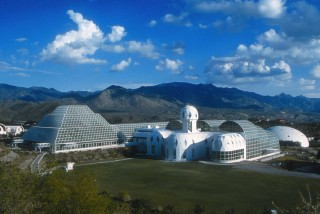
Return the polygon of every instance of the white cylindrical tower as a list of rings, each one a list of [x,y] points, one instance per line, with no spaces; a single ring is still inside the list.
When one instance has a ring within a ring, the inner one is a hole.
[[[181,109],[180,114],[180,120],[182,121],[183,125],[183,132],[190,133],[198,132],[197,128],[198,112],[196,108],[192,106],[188,105],[185,106],[185,107]]]

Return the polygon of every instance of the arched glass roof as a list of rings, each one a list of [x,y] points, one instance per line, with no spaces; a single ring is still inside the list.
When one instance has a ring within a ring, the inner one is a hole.
[[[167,130],[176,131],[182,130],[183,128],[183,126],[182,121],[178,120],[173,120],[169,122],[166,127]]]
[[[207,130],[214,132],[219,131],[220,131],[219,128],[222,123],[226,121],[224,120],[199,120],[197,124],[199,129],[200,127],[202,131],[209,131]],[[210,130],[209,129],[210,127]]]
[[[236,132],[241,133],[244,137],[246,141],[247,152],[246,153],[246,159],[249,159],[272,153],[276,151],[280,151],[279,142],[277,138],[273,135],[267,131],[255,125],[247,120],[236,120],[234,121],[227,121],[221,124],[219,128],[223,131],[232,132]]]

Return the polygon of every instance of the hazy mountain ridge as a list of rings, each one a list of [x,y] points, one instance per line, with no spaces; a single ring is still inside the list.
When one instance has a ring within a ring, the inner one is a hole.
[[[302,96],[294,97],[286,94],[282,94],[275,96],[265,96],[250,92],[242,91],[235,88],[223,88],[217,87],[211,84],[200,84],[196,85],[188,83],[180,83],[174,82],[133,89],[128,89],[118,86],[111,86],[103,91],[89,92],[78,91],[66,92],[61,92],[54,89],[50,89],[39,87],[26,88],[0,84],[0,121],[23,120],[39,120],[44,115],[50,112],[58,105],[77,104],[83,104],[87,105],[95,111],[100,113],[106,118],[112,122],[124,122],[156,120],[166,120],[177,116],[180,107],[188,103],[196,106],[203,112],[203,116],[208,117],[229,119],[234,118],[242,119],[252,117],[258,117],[265,116],[277,118],[288,118],[292,120],[317,120],[320,109],[320,99],[307,98]],[[239,109],[239,111],[235,111],[231,109]]]

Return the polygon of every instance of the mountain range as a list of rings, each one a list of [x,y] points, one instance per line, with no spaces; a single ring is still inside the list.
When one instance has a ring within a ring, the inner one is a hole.
[[[174,82],[150,86],[145,86],[135,89],[128,89],[118,86],[111,86],[104,90],[93,92],[81,91],[61,92],[51,88],[35,87],[28,88],[20,87],[4,84],[0,84],[0,122],[9,122],[19,120],[32,120],[37,121],[60,105],[75,104],[84,104],[89,106],[92,110],[101,114],[111,123],[135,122],[148,121],[166,121],[172,119],[178,119],[179,110],[183,105],[188,104],[194,105],[198,108],[200,115],[203,119],[239,119],[258,118],[275,119],[279,118],[297,122],[316,121],[320,121],[320,99],[310,98],[302,96],[294,97],[286,94],[282,94],[275,96],[265,96],[250,92],[243,91],[235,88],[225,88],[217,87],[211,84],[194,84],[178,82]]]

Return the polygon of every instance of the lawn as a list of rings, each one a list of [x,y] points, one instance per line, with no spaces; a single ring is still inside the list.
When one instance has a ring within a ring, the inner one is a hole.
[[[109,191],[113,193],[124,191],[128,192],[133,198],[141,198],[150,199],[154,207],[163,206],[170,204],[175,206],[178,211],[187,212],[193,208],[195,204],[199,204],[204,205],[207,211],[214,211],[219,213],[229,209],[242,212],[247,211],[260,211],[273,208],[272,201],[281,207],[295,207],[299,199],[299,190],[306,195],[306,185],[308,184],[313,194],[320,192],[320,179],[312,179],[274,175],[235,169],[230,166],[214,165],[208,165],[195,162],[165,162],[157,160],[132,159],[127,161],[78,167],[74,169],[95,175],[97,183],[100,189]]]

